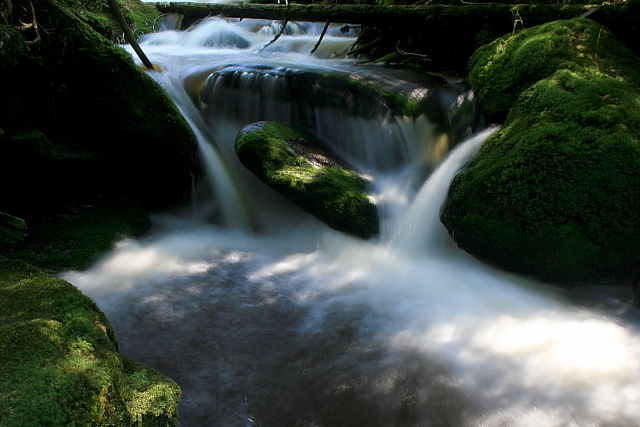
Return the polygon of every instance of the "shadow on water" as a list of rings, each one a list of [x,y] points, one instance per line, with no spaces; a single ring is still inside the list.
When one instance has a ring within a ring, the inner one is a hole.
[[[342,301],[341,294],[318,296],[302,295],[310,291],[296,286],[296,277],[281,277],[258,280],[254,255],[232,251],[212,266],[200,266],[207,272],[166,277],[152,284],[140,283],[126,292],[96,297],[116,329],[121,353],[154,367],[177,381],[184,390],[180,408],[182,426],[263,425],[267,426],[300,425],[380,426],[389,425],[460,425],[467,409],[474,406],[436,360],[410,349],[390,351],[387,340],[374,327],[378,313],[364,302]],[[321,310],[315,311],[312,299],[320,304]]]

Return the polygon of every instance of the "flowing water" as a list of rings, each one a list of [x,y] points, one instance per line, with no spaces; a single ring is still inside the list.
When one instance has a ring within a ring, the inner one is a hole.
[[[184,390],[179,412],[183,426],[601,426],[639,425],[640,421],[640,338],[636,311],[607,298],[573,298],[570,293],[489,268],[457,250],[437,218],[450,181],[495,129],[479,130],[473,111],[473,94],[465,86],[440,76],[413,76],[377,66],[363,66],[345,56],[355,37],[333,27],[314,55],[310,55],[322,26],[292,23],[281,38],[269,45],[279,25],[262,21],[229,22],[211,18],[189,32],[167,30],[148,36],[142,44],[148,56],[164,71],[150,74],[169,92],[197,134],[208,175],[195,188],[192,208],[179,214],[157,216],[154,230],[143,238],[123,241],[86,272],[68,272],[63,276],[96,300],[112,322],[123,354],[150,365],[175,379]],[[381,236],[366,242],[330,229],[262,184],[243,168],[233,154],[233,141],[240,128],[259,120],[277,120],[311,130],[370,182],[370,192],[380,208]],[[409,116],[381,94],[383,90],[425,101],[431,108]],[[376,91],[353,85],[352,81],[365,82]]]

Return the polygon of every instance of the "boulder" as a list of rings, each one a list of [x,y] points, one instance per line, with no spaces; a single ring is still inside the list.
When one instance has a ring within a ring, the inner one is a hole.
[[[235,145],[236,152],[242,164],[262,181],[331,227],[364,238],[369,238],[378,234],[378,218],[376,206],[367,195],[365,191],[368,182],[347,168],[342,166],[328,155],[313,137],[286,125],[276,122],[259,122],[247,126],[239,133]]]
[[[636,56],[630,50],[614,39],[605,28],[591,21],[579,18],[567,21],[557,21],[528,29],[513,36],[505,36],[476,50],[469,62],[468,79],[473,86],[479,103],[487,120],[495,122],[503,122],[511,108],[522,92],[536,83],[551,76],[559,70],[564,69],[579,71],[592,69],[598,65],[599,56],[613,57],[619,55],[615,64],[624,65],[630,81],[637,77],[637,65]],[[621,74],[619,70],[598,70],[606,74],[612,74],[612,79]]]
[[[202,175],[195,137],[168,94],[133,61],[130,54],[94,30],[97,15],[87,14],[84,8],[71,3],[44,0],[33,4],[39,27],[52,30],[41,33],[37,48],[26,44],[23,33],[18,33],[9,26],[0,23],[3,47],[0,51],[0,78],[13,84],[0,87],[0,123],[4,136],[0,136],[0,179],[0,188],[6,196],[0,203],[0,209],[42,198],[60,199],[69,190],[125,192],[133,195],[152,207],[182,201],[182,196],[192,187],[192,177]],[[71,185],[65,180],[72,177]],[[24,194],[34,195],[27,199]]]
[[[441,213],[441,219],[459,246],[473,255],[509,270],[566,285],[588,282],[631,281],[637,268],[640,255],[640,144],[640,89],[636,82],[640,81],[640,63],[635,55],[598,24],[584,19],[554,22],[499,39],[478,51],[471,62],[472,70],[470,74],[479,95],[480,106],[497,118],[508,109],[508,115],[501,130],[489,139],[466,169],[454,179]]]

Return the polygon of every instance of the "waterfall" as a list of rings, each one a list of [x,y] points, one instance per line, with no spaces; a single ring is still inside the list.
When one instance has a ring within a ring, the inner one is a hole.
[[[228,166],[202,120],[181,85],[169,76],[161,72],[152,72],[150,73],[172,97],[183,116],[192,129],[197,140],[201,159],[204,165],[206,182],[210,191],[208,195],[210,200],[218,200],[214,207],[208,204],[204,211],[200,211],[199,215],[206,217],[214,215],[218,217],[219,222],[229,227],[251,229],[254,222],[246,200],[239,189],[237,176]]]
[[[345,161],[363,171],[394,169],[420,156],[420,152],[434,139],[431,123],[427,117],[423,120],[427,125],[421,125],[421,120],[408,118],[401,113],[393,111],[384,98],[371,89],[347,83],[345,78],[336,72],[328,76],[312,70],[290,68],[231,66],[216,71],[209,76],[203,86],[201,98],[204,118],[214,127],[221,121],[231,121],[242,125],[262,120],[275,120],[312,132],[322,140]]]
[[[145,48],[152,61],[166,71],[154,76],[168,90],[212,157],[210,195],[215,203],[216,221],[203,222],[183,217],[157,216],[153,233],[138,240],[125,240],[86,271],[65,273],[64,277],[94,298],[113,324],[123,354],[168,374],[182,386],[181,419],[186,426],[267,425],[326,425],[593,426],[597,425],[634,426],[640,418],[640,318],[636,311],[612,299],[584,297],[493,269],[467,256],[446,257],[441,238],[447,239],[437,214],[451,180],[494,129],[487,129],[472,136],[467,132],[444,132],[441,124],[465,122],[453,116],[471,96],[464,87],[450,85],[440,98],[433,93],[434,86],[405,80],[405,76],[377,67],[362,67],[350,59],[309,56],[312,26],[302,35],[283,35],[282,45],[267,53],[262,48],[273,36],[260,33],[266,23],[253,20],[220,23],[208,19],[200,29],[148,36]],[[233,154],[233,141],[240,128],[253,120],[280,120],[317,133],[358,171],[370,179],[372,195],[381,207],[384,233],[378,241],[363,241],[334,231],[281,198],[243,169]],[[338,85],[335,78],[373,81],[383,87],[450,101],[450,108],[433,101],[433,110],[412,116],[371,92]],[[183,42],[195,32],[214,32],[222,29],[250,42],[248,46],[205,46],[199,41]],[[240,224],[259,222],[259,234]],[[229,223],[246,215],[239,225]]]
[[[407,251],[422,252],[426,250],[435,254],[441,254],[447,250],[447,245],[452,246],[452,242],[439,218],[440,208],[445,199],[449,184],[453,178],[460,170],[479,149],[482,143],[498,129],[491,127],[471,137],[456,147],[431,175],[422,187],[414,199],[410,207],[399,221],[392,239],[392,245]]]

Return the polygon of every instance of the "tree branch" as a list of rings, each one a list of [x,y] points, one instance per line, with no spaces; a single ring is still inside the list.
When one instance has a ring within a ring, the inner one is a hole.
[[[119,24],[124,33],[125,37],[127,41],[132,47],[142,62],[145,67],[150,70],[158,69],[150,61],[144,52],[139,45],[129,26],[126,21],[125,21],[120,9],[115,0],[107,0],[110,7],[114,16]]]

